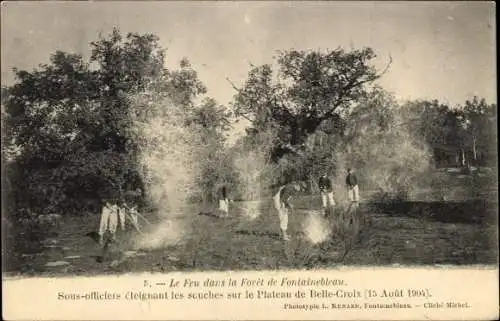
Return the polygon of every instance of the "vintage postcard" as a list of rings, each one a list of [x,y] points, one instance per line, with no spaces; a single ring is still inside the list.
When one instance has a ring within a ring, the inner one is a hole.
[[[5,1],[1,3],[2,236],[3,317],[7,320],[488,320],[499,318],[498,257],[498,180],[496,61],[496,10],[494,2],[240,1],[91,1],[87,2]]]

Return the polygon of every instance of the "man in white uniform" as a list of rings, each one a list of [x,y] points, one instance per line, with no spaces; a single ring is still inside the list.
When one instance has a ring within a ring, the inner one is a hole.
[[[293,183],[287,184],[280,187],[277,192],[273,197],[274,205],[278,212],[280,224],[280,228],[282,232],[283,239],[286,241],[290,241],[290,236],[287,232],[288,226],[288,215],[293,206],[290,202],[293,197],[300,191],[304,188],[301,183],[295,182]]]
[[[102,209],[100,224],[99,230],[98,235],[99,233],[99,243],[103,246],[103,239],[106,232],[110,232],[112,241],[116,240],[116,231],[118,224],[118,207],[114,204],[107,200],[105,204]]]

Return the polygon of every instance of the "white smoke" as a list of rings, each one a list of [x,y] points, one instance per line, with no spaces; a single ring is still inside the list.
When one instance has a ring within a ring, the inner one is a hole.
[[[361,201],[372,199],[382,200],[382,197],[394,198],[401,197],[412,198],[421,185],[425,185],[426,175],[429,171],[432,157],[426,145],[421,142],[416,134],[412,132],[411,126],[412,116],[398,105],[392,96],[382,91],[375,91],[370,99],[360,104],[354,112],[346,116],[346,135],[342,138],[319,133],[325,137],[313,137],[311,144],[318,144],[318,148],[324,153],[329,147],[331,152],[330,161],[324,168],[334,169],[332,178],[334,197],[336,201],[335,214],[346,213],[349,205],[345,180],[348,168],[353,168],[358,178]],[[305,218],[302,228],[307,238],[313,243],[320,243],[331,235],[343,236],[349,227],[340,219],[334,219],[329,223],[319,214],[310,211],[309,215]],[[333,140],[337,137],[337,141],[324,144],[320,138]]]
[[[320,211],[308,211],[307,215],[303,223],[302,228],[304,233],[307,238],[311,243],[316,244],[321,243],[327,240],[330,236],[332,232],[329,226],[327,219],[323,217]]]
[[[158,98],[151,92],[145,92],[132,98],[132,106],[136,112],[133,116],[133,127],[140,146],[139,162],[142,168],[142,174],[148,198],[155,205],[160,222],[150,231],[136,240],[136,246],[142,248],[159,248],[182,241],[189,228],[180,217],[188,212],[186,206],[189,197],[196,188],[196,179],[200,172],[197,160],[197,155],[200,144],[199,133],[186,125],[186,110],[181,107],[173,105],[167,98]]]
[[[273,134],[270,130],[269,132],[262,132],[255,138],[258,142],[259,149],[241,149],[234,158],[233,165],[239,177],[240,186],[239,187],[240,194],[245,201],[242,205],[242,215],[249,220],[253,220],[257,218],[261,215],[261,203],[260,199],[264,194],[263,186],[266,186],[270,177],[266,177],[266,170],[269,170],[269,161],[268,156],[273,140]]]
[[[348,168],[354,168],[360,182],[361,198],[365,199],[372,196],[379,197],[383,195],[390,197],[410,197],[425,179],[425,174],[429,171],[432,157],[426,145],[422,143],[411,129],[412,120],[404,109],[398,105],[392,96],[382,91],[374,91],[374,97],[359,106],[356,112],[347,117],[347,138],[334,153],[334,162],[337,174],[334,180],[335,194],[340,196],[340,200],[346,200],[345,178]],[[367,195],[368,190],[374,193],[371,196]]]
[[[244,200],[241,208],[243,216],[251,220],[253,220],[260,216],[260,201],[256,200],[261,197],[261,175],[265,164],[262,155],[257,151],[249,151],[236,157],[233,164],[239,175],[241,184],[240,191]]]

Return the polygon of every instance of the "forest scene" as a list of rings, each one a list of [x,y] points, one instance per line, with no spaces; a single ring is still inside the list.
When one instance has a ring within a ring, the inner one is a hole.
[[[472,96],[456,106],[437,99],[400,99],[379,83],[391,69],[396,57],[381,57],[384,65],[376,66],[377,50],[369,46],[310,49],[283,48],[275,53],[272,64],[249,64],[244,82],[226,81],[234,99],[226,105],[210,95],[210,84],[204,83],[187,55],[173,68],[166,66],[170,54],[155,33],[122,32],[118,27],[87,44],[91,56],[56,50],[33,70],[14,69],[15,82],[2,86],[2,259],[5,273],[27,275],[90,274],[163,271],[301,269],[332,268],[343,265],[441,265],[497,264],[497,104],[480,96]],[[109,199],[137,209],[139,220],[131,224],[126,217],[124,230],[118,229],[115,241],[102,246],[96,238],[104,205]],[[278,217],[272,201],[277,188],[296,181],[304,186],[294,199],[289,218],[290,241],[281,240]],[[358,179],[360,198],[354,224],[346,192],[347,169],[354,169]],[[330,178],[335,205],[332,214],[324,217],[318,180],[324,173]],[[220,216],[220,187],[227,189],[228,217]],[[235,126],[245,126],[238,139],[231,139]]]

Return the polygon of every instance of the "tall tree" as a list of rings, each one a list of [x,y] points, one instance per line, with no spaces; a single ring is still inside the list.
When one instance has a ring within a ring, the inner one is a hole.
[[[141,35],[132,32],[123,37],[116,28],[111,34],[100,38],[91,44],[92,53],[89,61],[85,61],[81,56],[57,51],[50,58],[49,62],[32,71],[15,70],[16,84],[2,90],[2,105],[6,114],[5,133],[11,150],[17,150],[10,166],[10,176],[16,180],[13,202],[16,207],[28,206],[41,212],[85,207],[86,200],[96,201],[119,190],[142,187],[138,167],[139,141],[130,135],[132,123],[131,113],[147,112],[147,106],[132,106],[131,95],[145,90],[153,85],[160,89],[155,92],[177,102],[162,108],[192,108],[198,95],[204,93],[205,89],[186,59],[181,62],[179,70],[167,70],[164,65],[165,56],[156,36],[149,34]],[[97,68],[89,68],[92,63]]]
[[[202,172],[198,182],[203,192],[202,197],[205,202],[214,199],[218,188],[221,184],[234,186],[235,176],[229,155],[225,146],[226,134],[230,127],[230,114],[223,106],[218,104],[213,98],[207,98],[192,113],[190,119],[191,124],[197,128],[201,136],[201,141],[204,146],[200,146],[199,151],[198,160],[200,163]]]
[[[467,100],[463,107],[463,113],[461,119],[465,137],[464,139],[469,141],[472,149],[472,158],[474,163],[495,161],[494,156],[496,153],[496,130],[497,108],[495,104],[488,104],[484,98],[480,99],[476,96],[471,100]]]
[[[274,149],[275,160],[287,153],[294,151],[300,154],[308,135],[315,132],[323,121],[333,121],[336,126],[337,132],[341,132],[343,127],[341,114],[355,101],[364,95],[366,91],[366,86],[382,76],[385,71],[379,74],[370,62],[376,57],[372,49],[366,48],[347,52],[340,48],[326,52],[290,50],[278,53],[277,61],[279,68],[278,74],[274,76],[270,65],[255,67],[250,70],[248,78],[242,88],[233,87],[237,90],[233,105],[236,115],[249,119],[256,131],[271,127],[277,131],[277,143]]]

